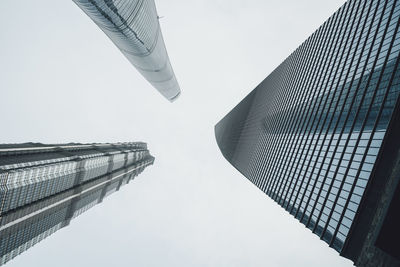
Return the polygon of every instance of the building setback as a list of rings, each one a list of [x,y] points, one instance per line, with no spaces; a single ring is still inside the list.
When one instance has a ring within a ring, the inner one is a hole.
[[[148,166],[153,164],[155,158],[150,155],[146,143],[90,144],[80,144],[48,145],[28,143],[16,145],[0,145],[0,198],[1,202],[0,217],[0,266],[17,256],[56,231],[68,225],[70,221],[98,203],[102,202],[104,198],[120,189],[120,187],[128,183]]]
[[[246,97],[215,126],[216,140],[224,157],[239,171],[270,197],[343,256],[360,266],[398,266],[400,262],[400,220],[399,216],[400,198],[400,105],[399,101],[400,79],[399,55],[400,47],[400,0],[349,0],[338,10]]]
[[[161,31],[158,17],[154,0],[73,0],[100,28],[113,42],[120,50],[130,62],[151,84],[155,88],[166,98],[172,102],[180,95],[180,88],[172,68],[165,46]]]

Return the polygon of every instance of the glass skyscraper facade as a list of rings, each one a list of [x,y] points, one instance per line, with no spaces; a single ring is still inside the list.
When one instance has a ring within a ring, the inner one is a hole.
[[[398,205],[395,192],[400,178],[397,157],[400,148],[399,113],[400,71],[399,63],[400,41],[399,23],[400,19],[400,0],[349,0],[287,58],[260,84],[215,126],[216,139],[223,155],[233,166],[270,197],[342,255],[352,260],[358,265],[375,264],[385,262],[389,266],[399,264],[400,250],[393,249],[393,243],[384,235],[400,237],[392,222],[400,221],[394,210]]]
[[[136,143],[43,145],[30,143],[15,145],[0,145],[0,204],[0,265],[5,263],[56,231],[68,225],[70,221],[98,203],[102,202],[105,197],[119,190],[121,186],[125,185],[144,170],[148,166],[153,164],[155,158],[150,155],[146,143]]]
[[[181,91],[170,62],[161,32],[159,21],[154,0],[73,0],[103,31],[114,43],[137,70],[166,98],[172,102],[179,96]]]

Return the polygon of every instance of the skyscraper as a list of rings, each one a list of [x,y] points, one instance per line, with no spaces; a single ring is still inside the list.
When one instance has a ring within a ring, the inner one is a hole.
[[[90,208],[103,201],[105,197],[117,191],[154,162],[154,158],[150,155],[145,143],[91,144],[46,145],[35,143],[16,145],[0,145],[0,266],[20,254],[56,231],[68,225],[70,221]]]
[[[400,0],[349,0],[337,11],[215,126],[216,140],[224,157],[247,178],[318,236],[345,257],[362,266],[397,266],[400,262],[400,249],[398,242],[400,235],[398,210],[400,203],[399,171],[400,133],[400,69],[399,65],[400,37],[399,29],[400,15]]]
[[[73,0],[101,29],[114,43],[137,70],[166,98],[172,102],[179,96],[181,91],[172,68],[166,49],[162,35],[154,0]]]

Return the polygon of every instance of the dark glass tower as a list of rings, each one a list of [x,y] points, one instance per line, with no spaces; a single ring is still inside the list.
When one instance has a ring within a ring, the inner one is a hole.
[[[149,153],[146,143],[90,144],[47,145],[29,143],[18,145],[0,145],[0,266],[58,230],[68,225],[70,221],[98,203],[102,202],[105,197],[117,191],[154,162],[154,158]]]
[[[172,102],[180,95],[180,88],[173,71],[166,49],[162,35],[154,0],[73,0],[103,31],[114,43],[137,70],[165,97]]]
[[[216,125],[215,130],[217,142],[225,158],[253,183],[342,255],[363,266],[397,265],[400,261],[399,199],[400,159],[400,105],[399,101],[400,79],[399,55],[400,47],[400,0],[367,0],[363,1],[349,0],[319,28],[242,101]]]

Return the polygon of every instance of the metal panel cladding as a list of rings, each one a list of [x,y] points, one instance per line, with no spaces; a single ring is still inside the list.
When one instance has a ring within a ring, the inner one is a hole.
[[[71,221],[92,207],[100,203],[111,194],[120,190],[121,187],[127,184],[143,171],[145,168],[153,163],[154,158],[150,157],[134,163],[127,167],[96,179],[35,202],[4,214],[0,218],[0,266],[6,263],[22,253],[60,229],[69,225]]]
[[[180,95],[180,88],[172,68],[166,49],[162,35],[154,0],[73,0],[103,31],[114,43],[143,76],[166,98],[172,102]]]
[[[400,14],[400,0],[367,0],[363,1],[349,0],[286,59],[239,104],[215,126],[215,131],[217,142],[225,158],[253,183],[336,250],[341,253],[348,236],[383,143],[399,96],[400,71],[399,64],[400,36],[399,30]]]
[[[68,144],[46,145],[39,143],[11,144],[0,144],[0,266],[7,262],[58,230],[68,225],[75,218],[90,208],[101,202],[109,195],[117,191],[154,162],[154,157],[150,155],[146,143],[137,142],[129,143],[82,144],[72,143]]]
[[[96,179],[107,174],[151,157],[146,144],[138,142],[139,143],[94,144],[80,144],[52,145],[34,144],[0,145],[0,216],[10,211],[39,200],[59,193],[63,191]]]

